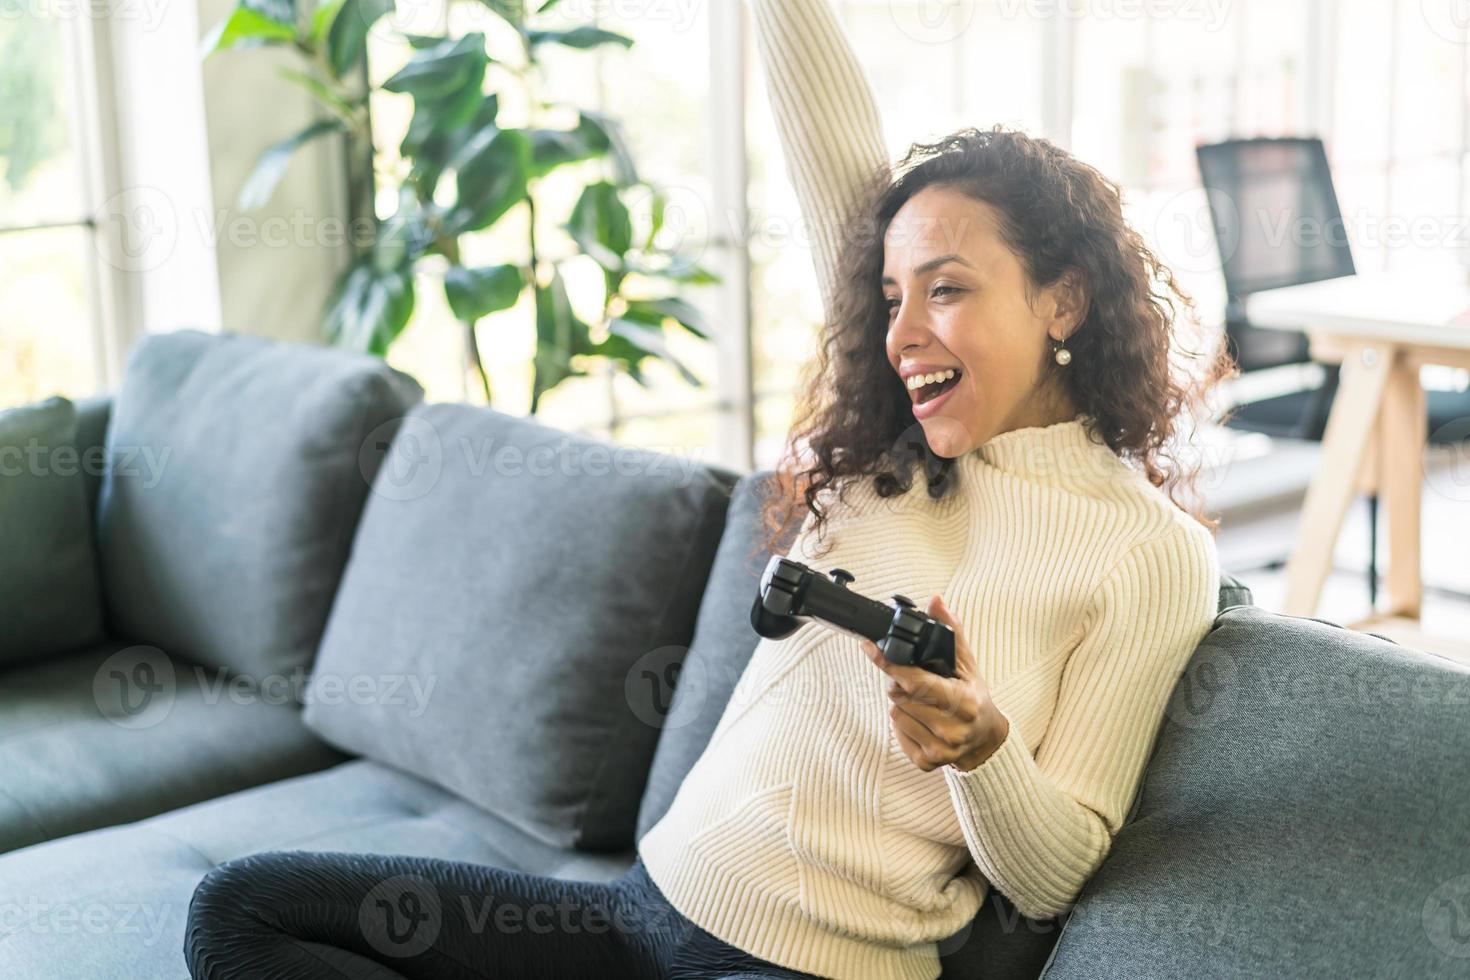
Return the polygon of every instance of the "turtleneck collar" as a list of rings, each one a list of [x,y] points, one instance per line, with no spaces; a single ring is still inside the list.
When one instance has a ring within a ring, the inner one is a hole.
[[[1043,426],[1028,426],[1000,433],[966,455],[969,461],[1044,483],[1069,486],[1117,476],[1132,469],[1103,442],[1090,436],[1087,426],[1093,421],[1090,415],[1081,413],[1071,420]]]

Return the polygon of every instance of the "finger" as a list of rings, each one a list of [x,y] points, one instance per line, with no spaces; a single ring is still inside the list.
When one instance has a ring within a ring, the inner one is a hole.
[[[974,655],[965,639],[961,625],[939,594],[935,594],[929,601],[928,614],[932,617],[950,627],[954,635],[956,675],[963,677],[972,677],[979,671]]]
[[[908,691],[917,693],[924,691],[926,685],[939,678],[929,671],[917,666],[897,664],[889,660],[873,640],[861,639],[860,644],[870,660],[893,679],[897,681]]]
[[[968,725],[979,716],[978,701],[964,689],[946,689],[949,699],[924,700],[907,696],[903,694],[890,694],[891,700],[904,705],[931,729],[937,732],[943,727],[958,725]]]
[[[930,597],[926,611],[929,616],[943,622],[953,628],[958,626],[958,622],[945,604],[940,594],[935,594]]]
[[[890,663],[887,658],[873,641],[864,638],[860,640],[860,645],[870,660],[883,671],[892,675],[892,668],[896,666]]]
[[[905,711],[898,709],[890,712],[895,732],[909,741],[911,749],[910,758],[922,768],[928,770],[944,764],[946,750],[929,730]]]
[[[930,763],[923,755],[923,750],[918,743],[913,741],[907,733],[895,727],[893,737],[898,739],[898,748],[903,749],[904,753],[913,764],[928,772]]]
[[[938,731],[929,723],[932,716],[923,716],[921,706],[916,706],[906,702],[895,702],[890,708],[890,716],[896,719],[900,719],[910,726],[908,730],[917,738],[926,743],[936,743],[944,741]]]

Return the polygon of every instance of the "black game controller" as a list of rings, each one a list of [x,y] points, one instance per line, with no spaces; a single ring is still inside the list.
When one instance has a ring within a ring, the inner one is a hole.
[[[757,596],[751,611],[751,624],[760,636],[777,640],[791,634],[807,619],[817,619],[841,631],[874,641],[891,663],[916,666],[949,678],[955,674],[954,633],[948,626],[920,612],[912,600],[895,593],[889,605],[851,591],[846,587],[855,577],[841,568],[833,568],[828,579],[805,564],[776,555],[771,557],[761,577]]]

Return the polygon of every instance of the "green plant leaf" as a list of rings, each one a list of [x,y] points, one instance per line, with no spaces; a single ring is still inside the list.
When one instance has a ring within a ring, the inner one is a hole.
[[[383,274],[412,263],[425,253],[434,238],[424,206],[417,198],[412,188],[406,186],[400,189],[398,207],[392,216],[380,225],[372,247],[370,259],[376,271]]]
[[[619,197],[617,187],[606,181],[598,181],[586,186],[579,198],[567,223],[562,226],[585,253],[589,255],[605,269],[615,272],[623,272],[625,254],[632,245],[633,229],[629,212]]]
[[[639,183],[637,169],[623,123],[608,115],[597,111],[582,109],[578,129],[591,147],[597,150],[611,153],[614,167],[616,181],[619,186],[626,188]]]
[[[327,39],[327,59],[336,78],[343,78],[361,62],[366,49],[366,38],[371,27],[382,16],[394,10],[393,0],[343,0],[340,9],[332,22]]]
[[[577,49],[589,49],[600,45],[612,43],[620,44],[626,49],[631,47],[635,42],[630,37],[590,25],[585,25],[566,30],[529,30],[525,32],[528,43],[534,47],[547,43],[555,43]]]
[[[230,15],[207,34],[201,43],[202,56],[206,58],[218,51],[273,45],[288,44],[296,38],[293,24],[276,21],[242,4],[233,10]]]
[[[260,156],[252,172],[241,189],[237,198],[237,207],[243,210],[249,210],[264,204],[270,197],[285,170],[291,156],[300,147],[325,134],[344,131],[340,120],[334,118],[318,121],[267,148]]]
[[[489,58],[484,47],[484,34],[472,31],[458,39],[446,39],[435,46],[418,50],[406,65],[382,84],[383,89],[390,92],[413,95],[417,101],[432,102],[460,95],[467,89],[479,90]]]
[[[662,278],[693,285],[709,285],[721,283],[723,279],[717,274],[684,257],[676,256],[672,261],[664,265],[655,265],[642,261],[628,259],[628,271],[652,278]]]
[[[490,267],[474,268],[451,266],[445,274],[444,284],[447,300],[457,319],[463,322],[473,322],[492,313],[513,307],[519,299],[525,283],[521,267],[511,264]]]
[[[458,199],[446,220],[446,228],[454,234],[478,230],[493,223],[527,196],[531,157],[530,144],[524,131],[497,129],[488,139],[476,135],[455,159]]]
[[[558,167],[594,158],[601,155],[603,151],[590,144],[582,130],[549,130],[539,129],[527,131],[532,151],[532,162],[531,177],[536,178],[542,177]]]
[[[704,382],[673,354],[668,346],[662,328],[620,317],[609,321],[610,336],[619,336],[643,352],[645,356],[654,356],[666,361],[677,369],[686,382],[695,387],[704,387]]]
[[[643,387],[648,388],[649,384],[642,372],[639,362],[650,354],[624,337],[614,333],[610,334],[595,345],[591,353],[609,358],[617,362],[621,368]]]
[[[277,71],[281,77],[302,88],[310,94],[327,109],[343,118],[344,123],[351,118],[358,107],[348,101],[321,80],[309,74],[287,67],[282,67]]]
[[[335,345],[383,356],[410,319],[414,306],[414,288],[411,264],[383,274],[369,262],[355,265],[347,271],[330,298],[325,326],[328,336]]]
[[[709,285],[724,282],[722,277],[690,260],[676,257],[674,261],[652,274],[682,282],[697,285]]]
[[[661,327],[666,318],[672,318],[698,337],[709,340],[711,332],[707,319],[699,309],[680,297],[668,297],[654,300],[641,299],[629,301],[627,311],[623,314],[624,318],[650,325]]]
[[[310,26],[307,37],[313,46],[319,46],[325,42],[328,30],[347,0],[326,0],[326,2],[320,3],[313,9],[310,20]]]
[[[298,19],[296,0],[241,0],[241,6],[249,9],[269,19],[283,24],[294,25]]]
[[[537,15],[545,14],[562,1],[560,0],[546,0],[536,11]]]
[[[496,94],[481,97],[476,93],[478,100],[471,108],[467,119],[456,119],[454,115],[442,115],[432,106],[425,107],[421,113],[417,107],[400,150],[403,157],[412,161],[411,179],[421,187],[424,197],[431,199],[445,166],[473,140],[488,142],[497,130],[498,98]]]
[[[534,361],[533,414],[541,392],[552,388],[567,378],[583,374],[571,365],[573,355],[591,353],[590,329],[573,312],[560,269],[555,269],[550,284],[535,286],[537,345]]]
[[[479,0],[487,7],[520,31],[523,29],[527,14],[525,0]]]
[[[654,247],[654,243],[657,235],[664,225],[667,205],[667,197],[661,189],[653,188],[650,195],[650,228],[647,236],[641,247],[645,251],[651,251]]]

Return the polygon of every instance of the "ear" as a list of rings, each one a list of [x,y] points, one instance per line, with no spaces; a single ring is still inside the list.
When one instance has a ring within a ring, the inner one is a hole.
[[[1074,268],[1066,271],[1049,287],[1053,303],[1053,315],[1049,330],[1053,335],[1060,334],[1060,339],[1066,340],[1085,320],[1089,309],[1090,297],[1084,277],[1080,271]]]

